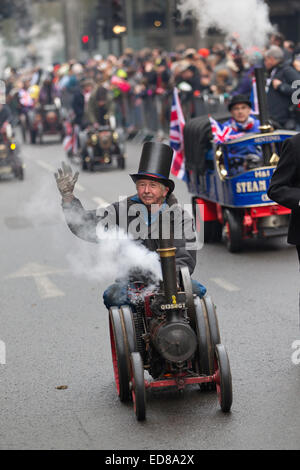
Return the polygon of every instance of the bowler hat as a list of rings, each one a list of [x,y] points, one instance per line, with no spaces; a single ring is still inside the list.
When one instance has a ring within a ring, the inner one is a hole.
[[[143,146],[138,172],[138,173],[130,175],[135,183],[140,179],[148,179],[160,182],[165,186],[169,188],[169,194],[174,190],[175,185],[173,181],[169,179],[169,175],[173,157],[173,149],[169,145],[155,142],[145,142]]]
[[[232,107],[237,104],[245,103],[246,104],[251,108],[252,106],[251,102],[248,96],[243,94],[238,94],[234,96],[233,96],[231,100],[228,105],[228,110],[231,111]]]

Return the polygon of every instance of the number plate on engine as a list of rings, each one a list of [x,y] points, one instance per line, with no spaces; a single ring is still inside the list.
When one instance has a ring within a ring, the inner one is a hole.
[[[163,304],[160,306],[161,310],[178,309],[182,309],[186,308],[186,304],[184,303],[179,303],[177,304]]]

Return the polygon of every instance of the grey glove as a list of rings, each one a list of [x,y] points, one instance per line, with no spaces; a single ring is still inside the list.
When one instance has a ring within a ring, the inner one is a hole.
[[[57,186],[62,196],[65,201],[70,201],[74,198],[73,193],[75,185],[78,179],[79,174],[78,170],[73,176],[71,167],[62,162],[62,169],[59,167],[58,172],[54,174],[56,180]]]

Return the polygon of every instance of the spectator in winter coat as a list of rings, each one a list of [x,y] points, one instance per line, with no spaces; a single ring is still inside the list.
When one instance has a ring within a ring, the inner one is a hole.
[[[271,46],[265,53],[264,63],[268,74],[267,85],[267,98],[268,106],[271,118],[278,123],[281,127],[285,127],[290,115],[289,109],[292,104],[291,97],[295,90],[292,86],[293,82],[300,79],[300,74],[291,66],[284,62],[284,55],[282,49],[277,46]]]

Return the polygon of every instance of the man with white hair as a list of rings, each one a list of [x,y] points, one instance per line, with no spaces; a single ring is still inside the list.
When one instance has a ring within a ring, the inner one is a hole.
[[[64,164],[55,175],[58,188],[62,196],[62,204],[67,224],[74,235],[86,241],[97,243],[101,243],[98,229],[100,225],[104,231],[117,226],[127,233],[134,239],[136,243],[142,245],[149,251],[156,251],[159,247],[159,236],[160,230],[165,230],[173,212],[174,219],[174,240],[176,267],[178,275],[181,267],[187,267],[191,275],[196,267],[196,237],[193,220],[190,214],[180,206],[173,192],[175,184],[169,177],[173,156],[173,149],[167,145],[159,142],[146,142],[143,146],[138,173],[130,175],[136,186],[136,194],[107,206],[100,215],[97,210],[85,210],[80,201],[72,194],[78,177],[78,172],[73,176],[72,169]],[[108,287],[103,294],[104,303],[108,309],[113,305],[120,306],[131,302],[128,296],[129,274],[120,273],[119,277],[114,284]],[[193,293],[202,298],[207,289],[196,280],[192,280]],[[143,270],[142,260],[136,259],[136,267]]]
[[[293,82],[300,79],[300,74],[291,66],[284,62],[284,55],[283,51],[280,47],[273,45],[266,52],[264,58],[265,67],[268,73],[267,86],[267,99],[270,116],[272,119],[282,127],[288,127],[288,121],[290,117],[290,113],[289,109],[292,104],[291,97],[295,89],[291,87]]]

